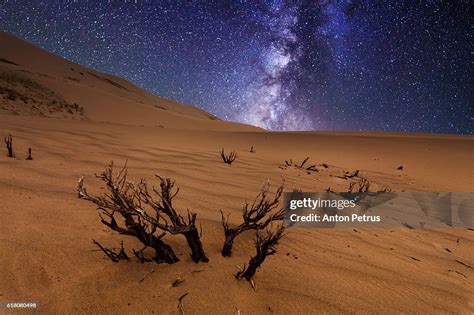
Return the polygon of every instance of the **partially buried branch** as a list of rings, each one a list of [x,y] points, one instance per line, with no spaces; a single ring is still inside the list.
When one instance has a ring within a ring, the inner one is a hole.
[[[114,262],[118,262],[123,259],[128,260],[129,258],[124,249],[123,244],[123,240],[121,243],[121,248],[119,249],[110,249],[101,245],[100,243],[93,239],[93,243],[98,246],[101,251],[105,253],[105,254],[110,260]]]
[[[276,251],[276,246],[284,234],[285,228],[283,224],[280,224],[275,231],[268,229],[263,236],[257,230],[255,243],[256,251],[256,255],[251,258],[248,264],[246,265],[235,275],[238,280],[244,278],[251,283],[255,290],[256,288],[255,284],[253,278],[257,270],[262,264],[265,260],[267,256],[275,255]]]
[[[221,253],[224,256],[230,256],[232,252],[233,243],[236,237],[241,233],[248,230],[260,230],[266,228],[272,221],[283,220],[284,216],[284,210],[282,206],[278,211],[272,212],[278,207],[283,191],[283,184],[278,188],[273,199],[268,199],[269,188],[270,186],[268,182],[262,186],[262,190],[257,196],[252,205],[245,204],[242,210],[242,214],[243,222],[237,226],[232,228],[229,226],[228,219],[229,215],[226,217],[221,209],[222,223],[225,235],[225,239]]]
[[[223,148],[220,152],[221,158],[223,159],[224,163],[231,165],[235,160],[237,157],[237,153],[236,155],[235,151],[231,151],[227,156],[225,153]]]
[[[32,153],[32,149],[30,148],[29,147],[27,156],[26,160],[33,160]]]
[[[141,200],[152,207],[156,212],[156,218],[146,218],[149,220],[159,228],[172,234],[182,234],[185,238],[191,250],[191,256],[194,262],[208,262],[209,260],[205,253],[200,239],[200,235],[196,226],[196,220],[197,214],[189,211],[187,211],[187,219],[184,219],[175,209],[172,203],[173,199],[179,191],[179,189],[173,192],[173,189],[175,182],[168,178],[161,177],[160,175],[155,175],[160,181],[160,189],[153,188],[153,192],[159,197],[156,201],[149,192],[145,184],[139,185]],[[167,219],[160,221],[159,219],[164,217],[165,215]]]
[[[359,180],[356,182],[350,182],[349,186],[348,193],[367,193],[370,191],[369,190],[372,186],[371,182],[367,179],[363,177],[359,177]],[[385,186],[380,189],[381,190],[375,191],[378,193],[391,192],[391,191],[390,187]]]
[[[309,159],[309,157],[306,157],[300,164],[294,163],[293,163],[292,159],[288,160],[285,160],[286,167],[290,167],[293,166],[297,169],[306,170],[310,175],[310,172],[318,172],[316,165],[313,165],[305,166]]]
[[[9,136],[4,137],[4,141],[6,145],[7,149],[7,157],[14,158],[15,156],[13,149],[13,137],[11,135],[7,135]]]

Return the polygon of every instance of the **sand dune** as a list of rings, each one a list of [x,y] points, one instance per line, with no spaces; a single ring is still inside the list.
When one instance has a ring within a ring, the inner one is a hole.
[[[83,67],[16,38],[4,32],[0,32],[0,81],[4,87],[8,82],[20,96],[18,101],[12,101],[6,98],[0,103],[0,111],[9,113],[22,112],[21,108],[34,106],[39,107],[43,111],[30,111],[29,114],[50,117],[59,115],[51,115],[49,108],[54,107],[50,103],[56,99],[59,104],[62,99],[69,105],[77,104],[84,109],[85,114],[83,118],[95,121],[109,122],[128,125],[160,126],[184,129],[227,130],[260,130],[250,126],[222,121],[216,117],[198,108],[155,96],[145,91],[125,80],[114,76]],[[49,93],[54,93],[57,97],[41,98],[31,93],[32,88],[23,84],[25,80],[33,82]],[[26,96],[30,98],[26,105],[20,98],[26,87],[30,91]],[[67,118],[72,116],[66,112],[62,117]],[[14,109],[7,105],[17,104]]]
[[[151,95],[121,79],[81,67],[6,35],[0,34],[0,57],[20,65],[0,62],[0,71],[18,73],[47,87],[69,104],[77,103],[84,108],[84,116],[53,113],[41,115],[33,111],[13,115],[5,108],[0,116],[0,135],[13,134],[17,159],[7,158],[4,146],[0,147],[0,247],[3,254],[0,263],[0,300],[38,301],[42,313],[178,313],[178,298],[188,292],[182,303],[186,313],[244,314],[257,313],[341,313],[345,312],[470,313],[474,312],[474,232],[468,229],[450,228],[432,230],[399,228],[389,229],[290,229],[278,248],[277,254],[268,258],[256,276],[258,291],[254,292],[246,281],[237,281],[232,275],[253,253],[253,233],[249,232],[236,240],[233,257],[224,259],[220,254],[223,238],[219,209],[231,213],[230,222],[237,223],[243,202],[254,198],[262,184],[269,179],[274,190],[284,178],[286,190],[320,191],[329,188],[338,191],[346,191],[349,181],[336,177],[347,171],[358,170],[374,184],[373,188],[388,186],[395,191],[473,191],[473,137],[406,134],[328,132],[278,133],[263,131],[253,127],[217,120],[204,111]],[[93,205],[77,198],[75,188],[79,177],[83,175],[92,192],[100,192],[104,189],[92,174],[101,172],[110,159],[120,166],[127,161],[131,179],[148,178],[151,182],[155,173],[174,178],[181,189],[175,204],[184,212],[188,208],[196,211],[203,228],[203,243],[210,260],[207,264],[193,264],[183,238],[166,236],[182,261],[172,265],[149,263],[141,264],[133,260],[116,264],[104,259],[91,242],[94,238],[113,248],[122,240],[127,249],[140,247],[135,240],[112,233],[101,224]],[[302,161],[308,155],[313,164],[325,163],[330,167],[311,174],[295,169],[285,168],[284,160]],[[239,158],[231,167],[221,162],[218,151],[223,147],[237,152]],[[28,147],[33,149],[33,161],[24,160]],[[186,281],[174,288],[170,285],[179,276]],[[14,100],[15,106],[23,106],[22,100]],[[78,78],[79,82],[67,79],[67,75]],[[251,145],[256,149],[255,155],[249,152]],[[104,79],[109,79],[123,87],[118,87]]]

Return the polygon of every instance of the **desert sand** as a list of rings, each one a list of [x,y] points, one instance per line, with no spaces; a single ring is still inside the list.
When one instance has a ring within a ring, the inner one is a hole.
[[[320,191],[330,188],[335,191],[347,191],[348,181],[335,176],[358,169],[376,188],[388,186],[394,191],[471,191],[474,186],[473,136],[354,132],[270,132],[254,127],[220,120],[203,110],[152,95],[122,79],[77,65],[2,32],[0,38],[0,116],[0,136],[13,135],[16,158],[8,158],[3,143],[0,149],[0,252],[0,301],[32,301],[40,303],[35,312],[59,314],[70,313],[178,313],[178,298],[187,293],[182,302],[185,313],[209,314],[391,312],[422,313],[474,313],[474,230],[461,228],[426,229],[401,227],[390,229],[290,229],[281,241],[276,254],[268,258],[256,275],[257,292],[244,280],[237,281],[233,275],[254,253],[253,232],[249,231],[236,240],[232,258],[223,258],[220,253],[223,240],[220,211],[231,213],[230,224],[239,223],[242,204],[254,198],[265,181],[270,181],[273,192],[284,179],[286,190]],[[118,167],[127,162],[130,179],[145,178],[156,185],[155,173],[173,178],[181,189],[175,204],[184,214],[188,208],[196,212],[203,231],[202,241],[210,262],[194,264],[182,236],[165,236],[181,260],[175,264],[138,263],[135,259],[113,263],[97,250],[91,239],[116,248],[122,239],[127,250],[141,247],[134,239],[112,232],[101,224],[93,204],[77,198],[76,185],[81,175],[93,193],[104,192],[104,187],[94,176],[112,159]],[[285,160],[301,161],[309,155],[311,164],[326,163],[329,167],[312,174],[285,167]],[[230,166],[223,163],[219,155],[220,148],[237,151],[238,159]],[[27,150],[32,147],[33,161],[25,161]],[[186,281],[175,287],[171,284],[179,277]]]

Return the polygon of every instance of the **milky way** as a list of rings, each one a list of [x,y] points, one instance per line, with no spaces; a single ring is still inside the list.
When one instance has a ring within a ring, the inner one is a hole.
[[[263,67],[261,72],[260,79],[255,82],[253,87],[251,85],[246,93],[245,109],[241,116],[240,120],[250,124],[269,129],[284,130],[306,130],[313,129],[312,121],[305,113],[296,107],[291,106],[288,99],[291,95],[295,82],[288,82],[283,78],[290,67],[291,63],[298,63],[299,59],[298,53],[287,49],[292,45],[297,44],[297,39],[292,30],[297,23],[298,19],[295,15],[297,11],[297,7],[286,7],[281,3],[274,3],[269,8],[270,15],[267,22],[269,26],[269,32],[273,35],[273,39],[264,49],[262,60]]]
[[[156,94],[201,107],[224,119],[243,122],[274,130],[370,130],[473,134],[472,56],[473,46],[473,21],[467,1],[269,1],[146,1],[126,2],[18,1],[0,1],[0,28],[80,64],[123,77]]]

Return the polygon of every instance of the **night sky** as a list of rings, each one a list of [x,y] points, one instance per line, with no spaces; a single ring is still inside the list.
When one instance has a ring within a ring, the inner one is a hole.
[[[25,39],[77,63],[123,77],[158,95],[198,106],[224,119],[243,122],[274,130],[375,130],[473,134],[473,72],[473,13],[468,1],[290,1],[139,1],[134,2],[112,1],[70,1],[4,1],[0,2],[0,29]]]

